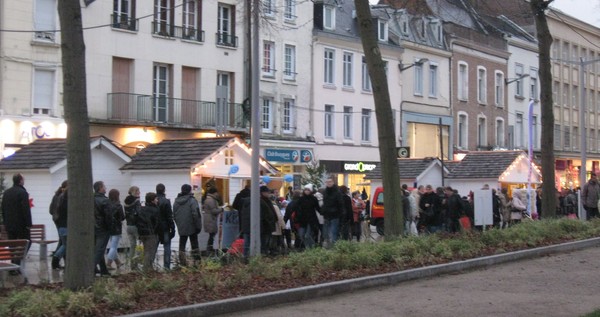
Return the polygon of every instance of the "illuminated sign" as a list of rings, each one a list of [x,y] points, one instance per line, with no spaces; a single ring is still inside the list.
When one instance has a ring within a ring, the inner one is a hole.
[[[313,154],[311,150],[306,150],[284,149],[265,149],[265,159],[272,162],[297,163],[310,163],[313,159]]]
[[[358,163],[345,163],[344,166],[344,171],[353,171],[364,172],[371,171],[376,168],[376,164],[369,164],[361,162],[356,162]]]

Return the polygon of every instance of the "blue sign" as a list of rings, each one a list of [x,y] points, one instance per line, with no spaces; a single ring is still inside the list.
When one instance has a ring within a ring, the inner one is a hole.
[[[297,150],[279,149],[265,149],[265,157],[268,161],[279,162],[283,162],[294,163],[298,161],[299,154]]]
[[[313,159],[313,155],[311,151],[309,150],[301,150],[300,154],[301,156],[301,162],[304,163],[308,163],[312,161]]]

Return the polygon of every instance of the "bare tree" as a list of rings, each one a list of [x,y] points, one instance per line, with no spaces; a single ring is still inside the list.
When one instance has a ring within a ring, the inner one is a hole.
[[[66,268],[64,281],[67,288],[75,290],[86,288],[92,285],[94,278],[94,227],[91,162],[88,113],[86,91],[85,48],[82,27],[82,20],[80,0],[58,0],[58,11],[60,19],[62,64],[63,68],[64,115],[67,126],[67,174],[69,183],[68,192],[68,224],[67,253]]]
[[[396,149],[396,138],[394,129],[393,118],[385,69],[375,32],[368,0],[355,0],[355,4],[359,28],[364,52],[372,87],[378,131],[379,149],[384,188],[386,193],[385,198],[385,207],[384,230],[386,239],[395,239],[402,235],[403,227],[402,199]]]
[[[553,148],[554,140],[554,120],[552,93],[552,80],[550,54],[551,45],[553,40],[550,33],[545,13],[549,5],[553,0],[544,1],[542,0],[531,0],[530,4],[532,12],[535,18],[538,43],[539,47],[539,70],[541,91],[540,93],[542,122],[541,141],[544,145],[541,150],[542,177],[543,181],[542,190],[542,209],[545,217],[556,217],[555,176],[555,161]]]

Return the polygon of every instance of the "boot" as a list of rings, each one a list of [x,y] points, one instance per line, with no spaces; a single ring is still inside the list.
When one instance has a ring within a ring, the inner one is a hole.
[[[179,266],[187,266],[186,257],[186,255],[184,251],[179,251]]]
[[[56,257],[53,256],[52,259],[51,265],[53,270],[59,270],[63,268],[64,267],[60,266],[60,258]]]

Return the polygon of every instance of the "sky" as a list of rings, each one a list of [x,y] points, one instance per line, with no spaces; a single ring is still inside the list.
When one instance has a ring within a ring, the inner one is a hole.
[[[560,10],[569,15],[593,25],[600,28],[600,0],[554,0],[551,5],[551,6]]]

